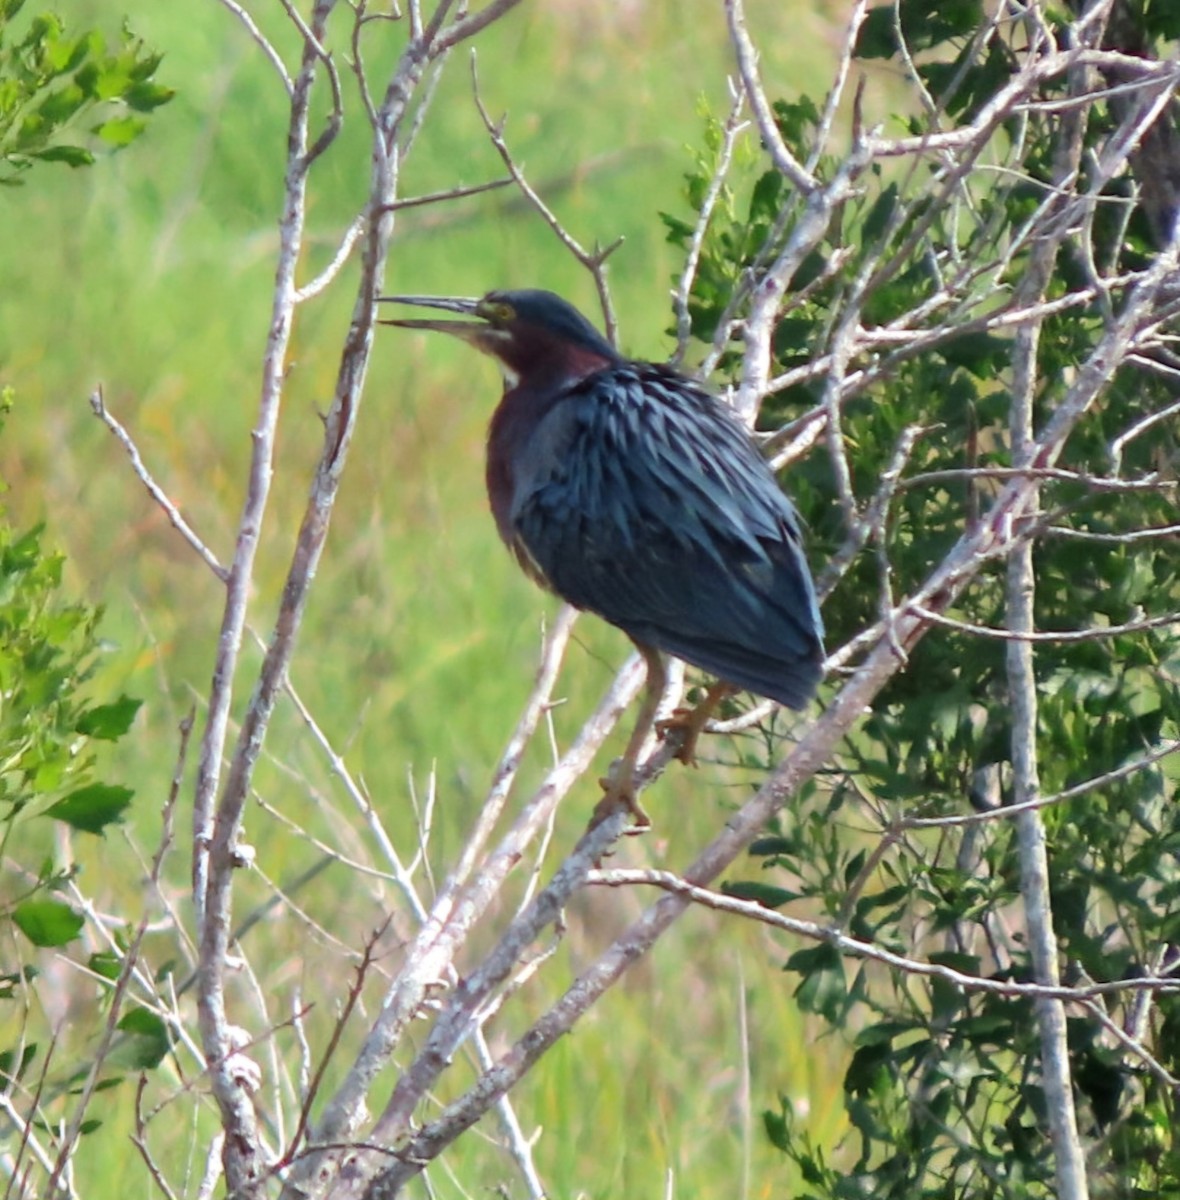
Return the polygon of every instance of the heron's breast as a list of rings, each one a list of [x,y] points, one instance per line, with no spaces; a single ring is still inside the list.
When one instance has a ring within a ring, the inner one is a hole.
[[[535,391],[519,388],[506,394],[492,417],[489,433],[486,480],[489,502],[500,535],[520,559],[516,517],[529,497],[560,474],[574,433],[575,415],[564,390]],[[522,560],[522,565],[531,575],[535,572]]]

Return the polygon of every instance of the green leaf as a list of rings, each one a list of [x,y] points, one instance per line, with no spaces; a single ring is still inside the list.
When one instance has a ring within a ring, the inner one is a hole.
[[[30,157],[47,162],[63,162],[70,166],[75,168],[92,164],[94,160],[94,155],[82,147],[70,145],[58,145],[39,151],[31,153]]]
[[[74,83],[50,93],[38,106],[38,113],[51,127],[63,124],[76,114],[86,102],[86,97],[82,89]]]
[[[1144,6],[1144,21],[1150,31],[1163,40],[1174,41],[1180,38],[1180,7],[1168,0],[1156,0]]]
[[[796,999],[802,1011],[818,1013],[829,1020],[836,1020],[847,991],[845,981],[843,960],[836,948],[826,943],[800,950],[791,956],[784,969],[801,973],[803,978],[795,992]]]
[[[867,858],[867,851],[863,847],[851,856],[844,866],[843,875],[845,885],[850,886],[860,873]]]
[[[897,36],[898,17],[907,51],[913,54],[956,38],[965,37],[976,29],[982,15],[982,0],[899,0],[895,9],[894,3],[884,3],[870,10],[860,30],[855,51],[857,58],[889,58],[901,52],[901,46]]]
[[[133,791],[125,787],[95,783],[79,789],[48,808],[44,815],[63,822],[77,829],[94,834],[100,834],[107,825],[118,820],[131,801]]]
[[[777,171],[767,171],[759,178],[752,191],[749,209],[749,219],[751,223],[760,218],[772,217],[777,213],[784,181],[782,175]]]
[[[855,51],[857,57],[870,59],[877,58],[887,59],[893,56],[899,49],[895,31],[895,20],[893,4],[883,3],[872,8],[867,14],[858,35]]]
[[[692,225],[673,215],[665,212],[660,212],[657,214],[667,231],[667,240],[670,244],[677,245],[687,244],[693,236],[694,230]]]
[[[857,1033],[854,1043],[857,1048],[871,1046],[890,1045],[898,1037],[911,1033],[917,1027],[913,1021],[899,1021],[882,1021],[864,1028]]]
[[[45,898],[34,898],[22,902],[13,913],[13,921],[33,944],[40,947],[50,947],[63,945],[74,939],[83,927],[84,917],[62,901]]]
[[[893,1052],[891,1042],[887,1039],[866,1042],[859,1046],[853,1055],[844,1078],[844,1087],[848,1094],[863,1096],[870,1094],[889,1078]]]
[[[169,102],[175,95],[174,89],[146,81],[134,83],[127,88],[123,98],[129,107],[139,112],[149,112],[162,105]]]
[[[75,728],[77,732],[97,739],[115,741],[127,732],[142,704],[142,700],[123,695],[118,700],[112,703],[95,707],[81,714]]]
[[[768,1138],[772,1145],[788,1154],[793,1148],[791,1137],[791,1129],[788,1116],[789,1111],[788,1102],[784,1100],[782,1110],[779,1114],[766,1109],[763,1114],[764,1127]]]
[[[899,191],[896,183],[891,183],[876,199],[864,220],[862,232],[864,242],[873,242],[884,235],[896,208]]]
[[[104,978],[111,980],[118,979],[122,966],[122,961],[118,955],[110,952],[97,952],[90,955],[87,964],[90,970]]]
[[[16,1051],[10,1049],[0,1050],[0,1083],[4,1084],[6,1088],[11,1081],[19,1081],[36,1055],[38,1048],[38,1043],[27,1043],[20,1048],[19,1059]]]
[[[766,908],[775,909],[799,898],[799,893],[785,888],[749,881],[724,882],[722,890],[724,894],[740,899],[754,902]]]
[[[749,855],[763,857],[792,853],[796,847],[795,840],[778,835],[770,835],[755,839],[749,846]]]
[[[126,1063],[135,1069],[150,1069],[158,1066],[170,1049],[171,1041],[166,1023],[156,1014],[144,1008],[134,1008],[126,1013],[118,1022],[117,1029],[130,1035],[128,1046],[119,1048],[118,1062]]]
[[[146,123],[143,118],[128,115],[111,119],[96,127],[94,131],[96,135],[108,144],[116,148],[123,148],[139,137],[146,127]]]

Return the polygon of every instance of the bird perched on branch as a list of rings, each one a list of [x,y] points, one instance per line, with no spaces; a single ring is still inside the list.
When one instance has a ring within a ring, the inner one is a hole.
[[[388,295],[381,300],[442,310],[468,319],[390,319],[383,324],[451,333],[499,361],[506,389],[491,419],[486,464],[487,493],[499,533],[529,576],[574,606],[597,614],[632,638],[647,663],[646,695],[633,733],[597,811],[599,818],[623,803],[641,826],[649,822],[636,800],[635,770],[666,684],[666,653],[719,677],[702,704],[679,722],[686,732],[679,756],[690,762],[694,741],[721,695],[741,687],[798,710],[812,697],[822,674],[822,627],[795,511],[747,431],[716,396],[669,367],[625,359],[574,306],[546,290],[492,291],[480,299]]]

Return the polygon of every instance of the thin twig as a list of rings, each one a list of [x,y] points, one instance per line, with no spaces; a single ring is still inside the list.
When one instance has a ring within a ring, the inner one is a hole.
[[[617,887],[652,886],[711,910],[751,920],[779,930],[824,943],[854,957],[875,961],[904,973],[939,979],[967,992],[1017,998],[1044,999],[1083,1004],[1104,996],[1141,992],[1180,993],[1180,980],[1170,976],[1132,976],[1122,979],[1069,986],[1024,982],[993,976],[976,976],[949,966],[903,955],[880,945],[847,934],[839,924],[828,925],[787,915],[757,903],[697,885],[672,872],[648,868],[632,869],[618,868],[594,871],[587,881],[592,886]]]
[[[559,219],[528,181],[508,146],[503,134],[506,117],[497,122],[493,121],[481,97],[474,53],[471,62],[471,73],[474,102],[490,140],[516,186],[553,232],[560,242],[580,264],[590,271],[594,279],[602,307],[608,339],[615,345],[618,339],[618,326],[605,276],[606,259],[623,243],[621,236],[605,247],[596,247],[594,251],[587,251],[566,229]]]
[[[364,230],[366,219],[364,215],[358,215],[349,225],[331,261],[316,277],[295,291],[293,298],[295,303],[302,303],[322,292],[334,281],[348,261]]]
[[[218,579],[225,584],[229,574],[206,544],[187,522],[147,468],[133,439],[125,428],[106,408],[101,385],[91,393],[90,405],[93,412],[107,427],[125,449],[131,462],[133,471],[171,523],[189,545],[202,559]]]
[[[293,95],[294,84],[280,55],[273,45],[264,35],[251,15],[235,0],[217,0],[244,26],[252,40],[258,45],[279,76],[289,98]]]
[[[759,77],[757,67],[757,53],[748,33],[742,0],[724,0],[730,36],[745,94],[755,118],[760,135],[774,165],[802,195],[808,196],[817,186],[814,176],[799,163],[784,141]]]
[[[748,126],[742,119],[744,96],[734,89],[729,113],[723,127],[721,144],[708,186],[701,203],[674,297],[674,309],[676,314],[677,342],[675,351],[670,360],[671,366],[680,367],[688,348],[691,337],[691,319],[689,301],[706,235],[719,197],[726,182],[737,140]]]
[[[1097,626],[1088,629],[1055,631],[1022,630],[985,626],[933,612],[919,605],[914,610],[934,624],[972,635],[1010,642],[1039,643],[1072,643],[1105,639],[1134,633],[1180,625],[1180,613],[1168,613],[1119,625]]]
[[[1020,813],[1064,803],[1115,782],[1121,781],[1147,767],[1180,752],[1180,741],[1169,741],[1140,757],[1102,774],[1050,795],[1038,795],[1022,803],[1006,805],[980,812],[962,813],[936,817],[904,817],[904,825],[906,829],[942,828],[976,825],[999,820],[1006,820]]]

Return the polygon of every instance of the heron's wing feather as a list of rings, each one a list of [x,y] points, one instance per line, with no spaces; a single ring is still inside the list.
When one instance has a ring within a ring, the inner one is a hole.
[[[523,548],[558,593],[577,606],[597,613],[635,638],[676,655],[728,681],[795,706],[805,703],[819,679],[821,624],[794,510],[747,434],[714,396],[662,368],[629,365],[607,368],[573,386],[540,424],[526,487],[516,498],[512,523]]]

